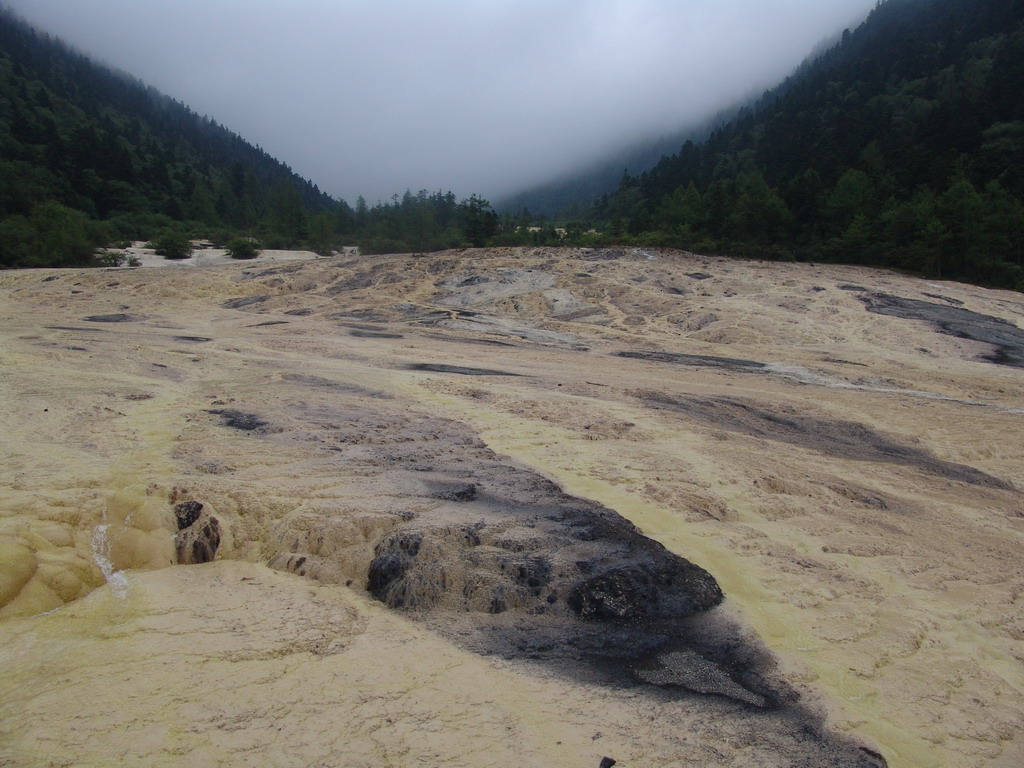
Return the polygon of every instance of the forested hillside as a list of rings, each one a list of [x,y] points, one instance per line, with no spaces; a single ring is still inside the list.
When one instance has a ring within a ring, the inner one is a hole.
[[[624,177],[617,192],[597,201],[590,222],[615,238],[742,255],[885,265],[941,277],[957,278],[1024,288],[1024,174],[1024,3],[1020,0],[887,0],[878,4],[867,20],[811,66],[802,70],[700,144],[689,143],[645,174]]]
[[[129,76],[112,72],[0,10],[0,267],[88,264],[97,245],[135,239],[206,237],[222,243],[242,235],[270,247],[303,246],[324,254],[340,243],[358,244],[367,252],[426,251],[470,245],[591,244],[622,242],[742,256],[872,264],[935,276],[1024,289],[1024,0],[883,0],[857,29],[730,121],[639,175],[623,175],[616,191],[561,216],[561,228],[523,212],[500,216],[480,196],[458,201],[451,192],[409,192],[369,207],[361,197],[354,208],[327,196],[256,146]]]
[[[500,221],[488,202],[474,195],[460,202],[451,191],[409,193],[369,206],[361,196],[355,208],[332,199],[277,160],[229,130],[125,74],[116,73],[29,26],[0,7],[0,267],[93,265],[96,247],[135,239],[153,240],[162,253],[185,255],[189,238],[204,237],[222,244],[255,242],[258,247],[305,247],[325,255],[340,244],[358,244],[367,252],[424,251],[490,243],[501,231],[517,231],[518,222]],[[535,236],[558,241],[553,228]]]
[[[121,240],[154,237],[166,230],[223,240],[231,234],[256,236],[273,245],[295,245],[315,239],[318,230],[333,229],[348,211],[287,167],[222,126],[129,77],[99,65],[56,40],[38,32],[0,8],[0,266],[89,264],[95,245]],[[316,215],[329,217],[317,223]]]
[[[585,169],[556,178],[537,186],[497,201],[495,205],[499,212],[526,213],[528,218],[578,218],[585,215],[596,198],[615,189],[625,169],[638,173],[649,170],[662,158],[676,149],[686,140],[700,141],[707,138],[712,130],[734,114],[739,107],[732,108],[699,126],[680,130],[672,135],[638,143],[611,157],[605,157]]]

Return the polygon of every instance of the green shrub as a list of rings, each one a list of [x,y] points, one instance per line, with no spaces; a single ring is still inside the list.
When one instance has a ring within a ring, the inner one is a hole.
[[[260,243],[252,238],[239,237],[232,240],[226,245],[227,254],[234,259],[249,259],[256,258],[261,252]]]
[[[108,251],[95,254],[94,260],[95,265],[102,268],[109,268],[126,266],[131,267],[137,267],[141,266],[141,261],[137,255],[129,255],[119,251]]]
[[[123,266],[127,261],[127,257],[123,252],[115,251],[110,251],[95,254],[95,262],[97,266],[106,268]]]
[[[158,254],[168,259],[184,259],[192,256],[193,248],[191,241],[185,233],[171,229],[163,229],[152,242],[152,246]]]

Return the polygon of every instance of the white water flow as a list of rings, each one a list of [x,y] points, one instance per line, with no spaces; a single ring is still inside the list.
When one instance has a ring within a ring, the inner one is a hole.
[[[129,587],[129,582],[125,573],[115,569],[111,560],[111,542],[109,536],[109,523],[103,523],[94,528],[91,538],[91,547],[93,555],[93,560],[100,569],[114,594],[119,598],[126,599]]]

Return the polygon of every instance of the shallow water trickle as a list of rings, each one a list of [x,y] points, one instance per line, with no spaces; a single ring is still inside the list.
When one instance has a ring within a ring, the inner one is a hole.
[[[113,593],[120,599],[126,599],[129,587],[129,581],[124,571],[115,570],[110,557],[111,544],[109,536],[109,524],[103,523],[95,527],[91,539],[91,548],[94,561],[103,574],[105,580],[110,586]]]

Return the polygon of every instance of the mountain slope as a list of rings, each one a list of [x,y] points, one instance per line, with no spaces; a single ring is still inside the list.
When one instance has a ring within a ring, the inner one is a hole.
[[[1011,286],[1020,284],[1024,260],[1024,175],[1024,108],[1019,85],[1024,79],[1024,4],[1017,0],[889,0],[878,5],[865,22],[830,51],[699,144],[690,143],[647,173],[628,180],[594,207],[594,217],[609,230],[688,248],[754,255],[885,264],[941,276],[954,276]]]
[[[498,201],[497,210],[519,214],[523,212],[566,220],[585,218],[589,206],[601,195],[613,193],[620,182],[624,171],[636,175],[650,170],[662,159],[675,153],[687,141],[698,143],[706,141],[714,130],[729,122],[743,109],[755,106],[760,100],[760,94],[751,90],[750,96],[738,100],[712,114],[697,118],[687,125],[665,134],[639,141],[597,161],[586,167],[550,180]],[[838,42],[841,36],[837,33],[820,41],[797,68],[795,73],[801,73]]]
[[[610,158],[605,158],[586,168],[546,182],[496,202],[497,211],[520,215],[567,218],[579,217],[599,196],[614,191],[625,171],[637,174],[651,169],[663,158],[679,148],[686,140],[705,140],[712,130],[731,116],[736,110],[721,113],[701,128],[688,128],[672,134],[633,145]]]
[[[334,210],[336,203],[286,166],[232,132],[128,76],[111,71],[0,9],[0,263],[3,267],[89,261],[92,241],[151,236],[156,229],[174,222],[192,222],[192,229],[208,234],[219,228],[258,233],[293,243],[303,239],[306,214]],[[60,248],[58,244],[39,241],[40,230],[66,229],[79,248]]]

